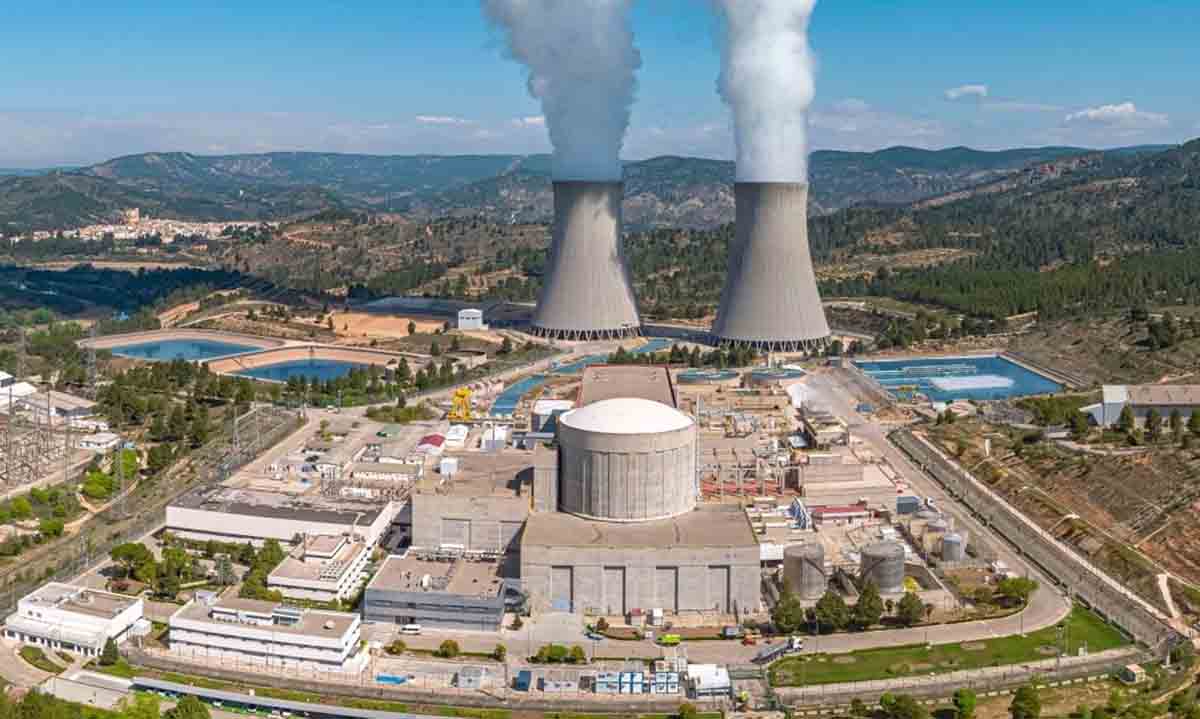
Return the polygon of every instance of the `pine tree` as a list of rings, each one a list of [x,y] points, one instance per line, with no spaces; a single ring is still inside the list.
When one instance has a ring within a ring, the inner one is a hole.
[[[103,666],[111,666],[117,664],[120,659],[119,651],[115,639],[111,637],[107,639],[100,657],[100,664]]]

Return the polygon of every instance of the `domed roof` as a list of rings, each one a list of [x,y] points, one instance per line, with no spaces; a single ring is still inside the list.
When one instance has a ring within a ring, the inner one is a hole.
[[[685,429],[693,424],[692,419],[683,413],[665,404],[640,398],[614,398],[596,402],[565,413],[559,417],[558,422],[573,429],[591,432],[628,435],[661,433]]]

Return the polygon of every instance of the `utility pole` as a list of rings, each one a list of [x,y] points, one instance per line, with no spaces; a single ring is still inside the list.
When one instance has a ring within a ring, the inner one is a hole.
[[[16,361],[15,369],[16,379],[19,380],[25,375],[26,341],[25,330],[23,326],[18,326],[17,330],[18,334],[18,343],[15,363]]]
[[[87,391],[93,399],[97,393],[96,385],[97,381],[97,365],[95,344],[97,336],[96,329],[97,326],[94,322],[90,328],[89,333],[90,339],[87,349]]]

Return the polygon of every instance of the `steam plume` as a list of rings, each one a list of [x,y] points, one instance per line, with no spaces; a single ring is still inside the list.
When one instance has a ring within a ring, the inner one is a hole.
[[[722,67],[718,88],[722,98],[733,110],[737,151],[737,180],[741,182],[806,182],[808,153],[806,112],[814,97],[814,58],[807,40],[808,24],[817,0],[716,0],[723,18]]]
[[[620,151],[629,121],[636,83],[634,75],[642,60],[634,45],[630,18],[631,0],[482,0],[486,17],[505,31],[510,55],[528,68],[528,87],[531,95],[540,100],[554,150],[553,173],[556,180],[608,181],[621,179]]]

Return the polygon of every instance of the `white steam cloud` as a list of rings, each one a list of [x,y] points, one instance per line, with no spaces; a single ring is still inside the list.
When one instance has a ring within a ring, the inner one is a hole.
[[[723,20],[722,65],[718,91],[733,111],[737,152],[737,180],[745,182],[802,182],[806,180],[808,155],[806,114],[815,94],[814,70],[815,60],[808,43],[807,31],[816,0],[716,0]]]
[[[528,87],[531,95],[540,100],[553,149],[553,175],[555,179],[604,181],[621,179],[620,152],[628,125],[636,85],[635,73],[642,61],[634,44],[630,16],[632,0],[482,0],[486,16],[506,32],[509,54],[528,69]]]

